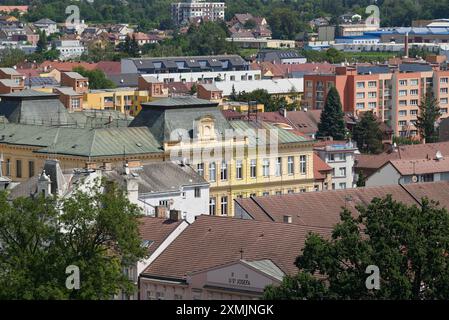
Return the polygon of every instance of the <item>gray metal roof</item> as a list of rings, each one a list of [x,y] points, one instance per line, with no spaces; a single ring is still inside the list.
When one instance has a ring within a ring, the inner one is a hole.
[[[399,71],[402,72],[423,72],[432,71],[432,66],[431,66],[427,64],[414,64],[404,63],[399,65]]]
[[[61,125],[65,125],[73,122],[67,110],[58,99],[58,95],[39,92],[32,90],[25,90],[20,92],[3,95],[1,96],[0,107],[0,114],[6,117],[9,122],[16,123],[40,124]]]
[[[178,192],[185,186],[204,185],[208,185],[208,182],[194,171],[190,166],[183,166],[170,162],[157,162],[143,165],[141,168],[136,169],[132,169],[133,176],[137,179],[139,187],[139,194]],[[104,175],[110,179],[116,181],[120,185],[124,184],[124,176],[115,170],[113,171],[105,171]]]
[[[226,129],[233,129],[218,108],[217,103],[213,103],[207,100],[198,99],[193,97],[178,97],[174,98],[163,99],[142,105],[143,108],[129,126],[134,127],[147,126],[161,145],[163,142],[173,140],[173,134],[182,134],[182,138],[193,138],[193,132],[196,127],[195,123],[201,116],[209,116],[215,119],[215,129],[220,133],[224,133]]]
[[[12,123],[0,124],[0,143],[41,147],[35,152],[40,153],[56,154],[89,157],[117,156],[122,154],[133,155],[162,152],[161,147],[148,129],[144,127],[134,128],[86,128],[52,127],[46,126],[28,125]]]
[[[65,74],[71,78],[76,79],[88,79],[77,72],[65,72]]]
[[[211,106],[215,106],[219,105],[215,102],[212,102],[208,100],[202,99],[197,98],[192,96],[182,96],[178,97],[173,97],[160,99],[152,102],[144,103],[143,102],[142,106],[155,107],[155,106],[168,107],[177,107],[177,108],[189,106],[200,106],[205,105]]]
[[[387,66],[357,66],[357,73],[360,74],[380,74],[389,73],[389,67]]]

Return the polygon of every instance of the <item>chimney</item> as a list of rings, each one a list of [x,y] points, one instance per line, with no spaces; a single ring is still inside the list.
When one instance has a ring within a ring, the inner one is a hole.
[[[163,206],[160,205],[155,207],[155,217],[158,218],[164,218],[164,220],[167,216],[167,208],[164,206]]]
[[[125,179],[127,195],[130,202],[134,204],[138,204],[138,181],[135,177],[131,176],[127,176]]]
[[[44,169],[38,179],[38,193],[42,194],[46,197],[52,194],[51,191],[51,180],[49,176],[47,175],[46,174]]]
[[[409,45],[408,40],[409,42],[409,37],[408,32],[406,32],[404,40],[405,44],[404,49],[404,58],[408,58],[409,54]]]
[[[293,223],[292,222],[292,216],[290,215],[284,215],[283,218],[283,222],[289,224]]]
[[[181,211],[179,210],[170,210],[170,220],[175,221],[183,220],[182,219]]]

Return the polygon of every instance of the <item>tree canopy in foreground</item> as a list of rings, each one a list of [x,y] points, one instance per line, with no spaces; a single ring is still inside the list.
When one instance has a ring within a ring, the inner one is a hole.
[[[10,203],[5,192],[0,193],[0,299],[109,299],[121,291],[130,294],[135,290],[134,284],[123,274],[123,268],[135,263],[145,255],[138,232],[138,218],[141,213],[139,208],[130,202],[122,191],[112,184],[102,182],[92,186],[87,194],[77,190],[68,198],[58,199],[41,195],[35,198],[19,198]],[[70,274],[66,274],[66,268],[71,265],[78,266],[80,274],[80,290],[66,289],[66,281]]]
[[[295,262],[300,271],[297,275],[285,277],[281,286],[268,286],[263,296],[267,299],[447,299],[449,295],[449,215],[446,209],[439,207],[437,203],[424,199],[421,206],[410,206],[394,201],[390,195],[382,199],[375,199],[367,206],[357,206],[359,215],[354,218],[346,208],[341,214],[341,222],[334,227],[331,239],[325,239],[318,235],[312,234],[308,236],[303,251]],[[367,288],[366,282],[370,274],[366,272],[367,267],[372,265],[379,267],[379,290]]]

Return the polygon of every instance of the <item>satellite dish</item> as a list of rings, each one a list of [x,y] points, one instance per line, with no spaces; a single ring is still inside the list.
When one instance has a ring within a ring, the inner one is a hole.
[[[418,177],[415,175],[412,176],[412,181],[413,183],[417,183],[418,181]]]

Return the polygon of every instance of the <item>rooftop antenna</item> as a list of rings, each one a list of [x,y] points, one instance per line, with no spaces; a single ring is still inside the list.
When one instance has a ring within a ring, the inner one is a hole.
[[[243,255],[244,251],[243,248],[240,248],[239,253],[240,251],[240,259],[243,260]]]

